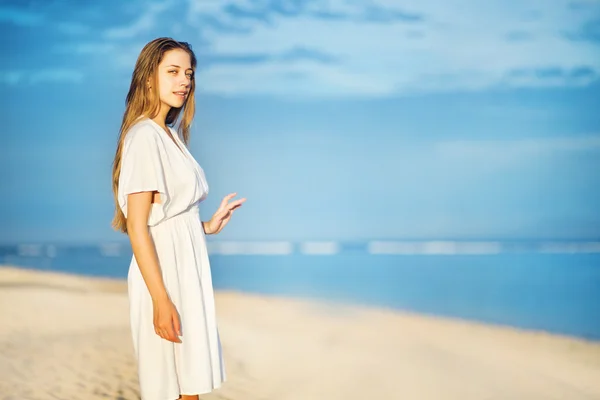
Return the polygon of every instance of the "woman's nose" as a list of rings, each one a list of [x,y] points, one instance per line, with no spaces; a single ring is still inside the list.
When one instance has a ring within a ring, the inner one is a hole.
[[[184,86],[188,87],[191,83],[191,78],[187,77],[189,76],[184,76],[180,82],[180,86]]]

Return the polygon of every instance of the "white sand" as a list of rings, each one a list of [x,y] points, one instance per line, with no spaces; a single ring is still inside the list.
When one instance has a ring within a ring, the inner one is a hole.
[[[229,292],[217,292],[217,313],[229,379],[223,387],[208,395],[200,396],[204,400],[396,400],[460,399],[465,400],[600,399],[600,343],[456,320],[429,317],[389,311]],[[0,268],[0,399],[138,399],[137,375],[129,333],[126,285],[125,281],[88,278],[5,267]]]

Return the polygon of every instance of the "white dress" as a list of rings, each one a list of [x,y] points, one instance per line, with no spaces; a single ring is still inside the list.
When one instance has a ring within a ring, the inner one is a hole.
[[[175,400],[182,394],[194,395],[208,393],[217,388],[226,380],[225,368],[217,325],[211,273],[204,232],[199,215],[199,204],[208,195],[208,187],[204,172],[188,150],[175,130],[171,131],[180,148],[173,141],[161,127],[150,119],[142,119],[132,127],[124,139],[119,180],[118,201],[122,211],[127,217],[127,194],[144,191],[160,191],[161,203],[153,203],[148,220],[149,231],[155,245],[166,289],[180,316],[182,343],[173,343],[158,336],[154,331],[152,301],[134,256],[131,261],[128,274],[128,286],[131,329],[135,353],[137,357],[141,400]]]

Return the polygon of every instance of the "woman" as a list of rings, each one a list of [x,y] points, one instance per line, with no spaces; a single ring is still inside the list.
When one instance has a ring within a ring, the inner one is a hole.
[[[128,234],[133,251],[128,277],[131,328],[135,353],[137,357],[141,399],[149,400],[198,399],[199,394],[208,393],[217,388],[226,380],[225,370],[216,320],[213,288],[205,235],[219,233],[230,220],[232,214],[246,199],[232,200],[237,193],[226,195],[210,220],[202,222],[199,216],[199,204],[208,195],[208,187],[203,170],[188,150],[189,130],[194,114],[194,76],[196,58],[189,44],[168,38],[160,38],[152,41],[143,48],[136,63],[128,95],[113,167],[113,189],[116,205],[116,214],[112,224],[115,229]],[[171,128],[179,118],[178,130]]]

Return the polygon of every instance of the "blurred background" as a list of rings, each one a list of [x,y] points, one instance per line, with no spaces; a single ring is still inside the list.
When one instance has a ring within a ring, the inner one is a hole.
[[[235,192],[248,200],[220,235],[208,238],[215,288],[377,306],[541,330],[600,340],[600,2],[594,0],[520,1],[431,0],[315,1],[118,1],[0,1],[2,141],[0,148],[1,194],[0,264],[124,279],[132,253],[126,236],[112,231],[111,165],[134,62],[145,43],[162,35],[189,42],[198,56],[196,107],[190,149],[206,173],[211,192],[200,208],[204,220],[209,219],[226,193]]]

